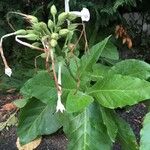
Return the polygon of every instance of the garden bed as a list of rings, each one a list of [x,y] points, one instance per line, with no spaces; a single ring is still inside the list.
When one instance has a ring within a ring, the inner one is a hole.
[[[142,122],[143,118],[147,111],[147,108],[144,103],[139,103],[141,104],[136,105],[131,108],[126,109],[128,110],[120,109],[116,110],[119,115],[129,123],[133,130],[136,136],[138,142],[139,142],[140,132],[140,130],[142,126]],[[50,136],[43,136],[43,138],[41,144],[35,149],[38,150],[65,150],[66,148],[67,143],[67,139],[64,134],[60,131],[57,132],[57,133]],[[17,149],[16,144],[17,137],[16,132],[16,127],[8,127],[10,128],[6,128],[1,132],[0,133],[0,150],[15,150]],[[20,96],[19,94],[13,93],[11,94],[1,94],[0,97],[0,106],[2,106],[6,104],[7,103],[9,103],[15,99],[19,98]],[[116,150],[121,150],[119,143],[115,144],[113,149]],[[4,115],[8,117],[10,114],[7,112],[9,114],[5,115],[7,114]],[[0,112],[1,113],[0,115],[5,112]],[[2,121],[2,117],[1,115],[1,119],[0,121]]]

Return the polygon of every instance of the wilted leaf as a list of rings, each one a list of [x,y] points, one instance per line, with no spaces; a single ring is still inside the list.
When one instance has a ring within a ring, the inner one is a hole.
[[[16,109],[17,108],[16,105],[15,105],[12,103],[8,103],[4,105],[3,104],[2,109],[6,111],[11,111]]]
[[[20,145],[19,138],[17,138],[16,147],[17,145],[18,150],[33,150],[39,146],[42,140],[41,138],[35,140],[30,142],[31,143],[26,144],[22,146]]]

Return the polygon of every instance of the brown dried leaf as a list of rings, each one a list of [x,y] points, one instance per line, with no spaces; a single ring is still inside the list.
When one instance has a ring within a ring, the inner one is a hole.
[[[126,42],[129,49],[133,48],[132,47],[132,41],[128,36],[127,41],[128,42]]]
[[[123,44],[127,43],[126,42],[126,38],[123,38],[122,43]]]
[[[38,147],[41,142],[42,139],[40,138],[33,141],[25,145],[21,146],[19,140],[19,138],[17,138],[16,147],[17,145],[18,150],[33,150]]]
[[[2,110],[8,111],[15,110],[17,107],[12,103],[8,103],[2,106]]]

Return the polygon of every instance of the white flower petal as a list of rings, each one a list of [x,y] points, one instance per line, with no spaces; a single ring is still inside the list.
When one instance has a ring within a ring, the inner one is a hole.
[[[84,21],[88,22],[90,19],[90,13],[88,9],[87,8],[83,8],[81,11],[81,17],[82,21]]]
[[[11,68],[7,67],[6,69],[5,67],[5,74],[9,76],[10,78],[12,73],[12,72]]]
[[[77,11],[73,11],[69,12],[79,17],[81,17],[82,21],[84,21],[88,22],[90,19],[90,13],[88,9],[86,8],[84,8],[80,11],[82,12]]]
[[[60,111],[62,114],[64,110],[65,112],[65,107],[64,106],[61,102],[60,100],[57,101],[56,112],[58,112]]]

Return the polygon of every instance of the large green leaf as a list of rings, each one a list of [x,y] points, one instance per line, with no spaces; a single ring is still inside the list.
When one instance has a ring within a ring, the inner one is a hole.
[[[98,60],[108,41],[110,37],[110,36],[106,38],[102,41],[93,46],[86,54],[82,56],[81,60],[80,64],[81,62],[79,69],[79,75],[80,77],[85,75],[87,73],[85,72],[90,72],[92,71],[92,67]]]
[[[150,76],[150,66],[149,64],[142,61],[133,59],[128,59],[130,60],[125,60],[118,63],[111,68],[110,72],[113,73],[125,75],[127,75],[140,78],[142,79],[146,79],[145,80],[149,78]]]
[[[123,107],[129,105],[133,105],[143,100],[148,99],[150,98],[150,83],[144,80],[142,80],[138,78],[128,76],[116,75],[110,75],[98,81],[97,83],[87,90],[88,94],[92,95],[96,98],[99,103],[105,107],[111,108],[113,109],[119,107]]]
[[[135,135],[132,130],[129,124],[121,118],[116,114],[114,112],[113,116],[114,114],[114,120],[116,120],[116,123],[118,127],[118,140],[120,141],[121,145],[121,150],[138,150],[138,146]]]
[[[94,101],[93,97],[90,96],[84,93],[79,91],[76,93],[74,92],[76,91],[73,91],[69,93],[67,99],[66,104],[66,108],[69,113],[77,112],[82,110]]]
[[[101,57],[104,57],[109,59],[118,60],[119,58],[119,54],[117,48],[113,43],[109,41],[106,45],[103,51],[102,52]]]
[[[55,112],[56,111],[54,107],[45,104],[36,99],[33,99],[21,110],[19,118],[18,133],[18,135],[20,139],[21,144],[25,144],[36,138],[37,136],[46,134],[50,134],[56,132],[61,126],[57,119],[57,115]]]
[[[116,135],[117,137],[118,128],[114,119],[114,115],[112,111],[112,110],[102,107],[101,106],[101,110],[100,108],[101,112],[103,121],[107,129],[107,132],[109,136],[113,143],[114,141],[115,143]]]
[[[93,104],[88,107],[81,113],[76,116],[70,115],[66,117],[66,120],[64,124],[64,131],[66,134],[69,140],[68,146],[68,150],[110,150],[112,146],[111,140],[107,134],[107,132],[102,120],[101,114],[99,109],[97,105],[93,105]]]
[[[52,101],[56,101],[57,99],[57,93],[53,78],[54,77],[50,77],[47,71],[40,71],[38,74],[31,79],[26,82],[24,86],[21,90],[21,93],[26,97],[34,97],[41,100],[43,102],[47,104],[51,104]],[[73,90],[76,90],[76,83],[72,78],[67,71],[64,71],[63,75],[62,73],[62,86],[63,94],[67,93]]]
[[[109,66],[106,66],[99,63],[98,63],[94,65],[93,66],[93,70],[91,74],[90,75],[92,78],[92,80],[96,81],[103,78],[103,77],[107,75],[110,68]]]
[[[145,116],[143,124],[143,127],[140,133],[141,137],[140,144],[140,150],[150,150],[150,113],[149,113]]]

